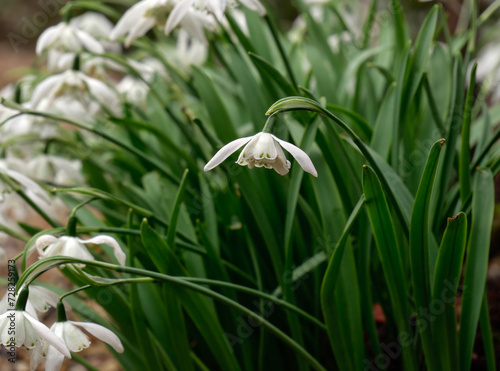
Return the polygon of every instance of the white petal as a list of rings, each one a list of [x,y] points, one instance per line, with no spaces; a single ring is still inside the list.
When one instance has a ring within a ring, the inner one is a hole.
[[[64,343],[62,339],[60,338],[46,326],[40,322],[36,320],[27,313],[23,312],[26,319],[28,319],[34,328],[43,339],[48,342],[61,353],[68,358],[72,358],[68,348]]]
[[[64,355],[52,346],[51,345],[48,349],[46,356],[45,369],[45,371],[58,371],[61,369],[64,359]]]
[[[63,74],[57,74],[59,75],[54,75],[47,78],[37,85],[33,92],[31,103],[33,108],[35,109],[39,108],[37,107],[44,98],[49,97],[53,95],[54,91],[58,90],[63,81]]]
[[[179,2],[175,5],[166,22],[164,31],[167,36],[177,25],[178,25],[191,9],[193,4],[194,4],[194,0],[184,0]]]
[[[241,3],[246,7],[251,10],[258,12],[258,13],[260,16],[264,16],[266,14],[266,10],[262,4],[257,0],[240,0]]]
[[[294,157],[302,168],[307,172],[311,174],[316,177],[318,176],[317,172],[311,160],[307,154],[302,150],[294,145],[288,142],[282,140],[273,135],[273,138],[284,148]]]
[[[237,139],[229,143],[222,147],[204,167],[204,171],[208,171],[219,165],[221,163],[237,150],[251,140],[254,136],[246,137]]]
[[[151,4],[146,1],[141,1],[132,6],[122,17],[113,29],[110,34],[110,40],[115,40],[120,37],[128,33],[130,29],[136,25],[138,21],[138,19],[144,17],[144,14],[151,8]]]
[[[43,347],[39,346],[34,348],[29,351],[30,363],[30,371],[35,371],[38,366],[39,365],[40,365],[43,360],[43,353],[42,351]],[[61,356],[64,358],[62,355]]]
[[[74,29],[75,36],[76,36],[84,48],[89,51],[93,53],[104,53],[104,49],[102,45],[94,38],[89,34],[85,32],[80,30]]]
[[[61,322],[62,326],[63,326],[61,335],[69,349],[73,352],[79,352],[86,348],[91,344],[87,336],[79,329],[75,326],[69,321],[67,322]]]
[[[52,244],[54,244],[58,242],[58,238],[54,236],[50,235],[43,235],[39,237],[38,237],[35,244],[36,244],[36,248],[40,256],[44,256],[44,248]]]
[[[56,307],[59,299],[59,295],[52,291],[44,287],[36,285],[30,285],[29,297],[29,301],[33,306],[34,308],[40,312],[46,312],[50,306]]]
[[[126,256],[125,254],[116,240],[110,236],[100,235],[87,240],[83,240],[79,239],[79,242],[86,244],[90,243],[99,245],[101,244],[105,244],[109,245],[113,248],[114,254],[118,261],[119,261],[120,265],[124,265],[126,260]]]
[[[57,24],[59,25],[52,26],[46,29],[40,36],[37,41],[36,48],[36,54],[38,55],[42,53],[54,40],[60,32],[61,24]]]
[[[103,326],[94,323],[86,322],[80,322],[68,321],[75,325],[83,328],[91,334],[102,341],[106,342],[115,349],[118,353],[122,353],[124,350],[123,346],[120,340],[117,335],[110,330]]]
[[[155,24],[155,19],[150,17],[146,17],[138,20],[138,22],[133,26],[128,35],[124,43],[126,47],[129,47],[132,42],[133,41],[138,38],[144,36]]]

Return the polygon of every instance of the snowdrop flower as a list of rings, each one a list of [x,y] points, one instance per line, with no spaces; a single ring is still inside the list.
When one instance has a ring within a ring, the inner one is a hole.
[[[0,172],[10,178],[17,182],[29,198],[39,206],[49,206],[50,202],[50,199],[45,191],[34,181],[25,175],[10,168],[14,166],[19,166],[23,164],[21,160],[19,165],[17,159],[2,159],[0,162]],[[4,194],[12,191],[11,186],[0,179],[0,202],[4,201]]]
[[[26,305],[26,310],[33,318],[38,319],[36,312],[45,312],[51,307],[56,307],[57,303],[59,299],[59,295],[48,289],[44,287],[37,285],[33,284],[29,286],[29,292],[28,299]],[[0,301],[0,313],[4,313],[10,309],[14,308],[17,301],[17,296],[14,302],[8,300],[8,290]],[[22,288],[19,290],[22,291]]]
[[[156,25],[164,27],[164,31],[167,35],[174,29],[179,26],[187,32],[193,37],[205,43],[204,29],[213,30],[216,25],[215,18],[222,22],[224,13],[227,8],[236,4],[235,0],[142,0],[130,8],[119,21],[109,36],[111,40],[115,40],[120,37],[126,35],[125,46],[129,46],[132,41],[144,35],[152,28]],[[257,12],[262,16],[266,13],[265,9],[258,0],[241,0],[241,3],[248,8]]]
[[[127,35],[125,42],[126,47],[130,46],[132,41],[144,35],[156,24],[161,24],[165,22],[166,14],[172,9],[173,5],[170,0],[142,0],[134,5],[128,10],[125,13],[110,33],[110,40],[115,40],[122,36]]]
[[[190,36],[206,44],[207,42],[204,32],[205,29],[212,31],[216,28],[216,23],[212,15],[203,9],[199,9],[195,7],[195,0],[181,0],[176,4],[168,18],[164,28],[165,34],[168,35],[178,26],[185,30]]]
[[[85,245],[88,244],[106,244],[112,247],[115,257],[121,265],[125,265],[126,256],[116,240],[111,237],[103,235],[94,237],[87,240],[83,240],[77,237],[63,236],[58,238],[51,235],[41,235],[36,241],[35,245],[41,259],[42,258],[61,255],[86,260],[95,260]]]
[[[52,346],[65,357],[71,358],[69,350],[62,340],[46,326],[31,316],[28,312],[19,310],[12,310],[0,315],[0,343],[9,348],[12,346],[24,348],[30,350],[36,347],[41,347],[45,341]],[[13,329],[15,329],[15,334],[9,334]]]
[[[142,80],[127,75],[120,81],[116,87],[118,92],[129,102],[135,105],[139,106],[144,109],[146,108],[146,101],[147,95],[149,91],[149,86]]]
[[[117,115],[120,115],[119,104],[119,98],[115,91],[102,82],[94,78],[90,77],[79,71],[70,70],[63,73],[51,76],[42,81],[34,90],[31,103],[35,110],[60,114],[75,120],[80,120],[84,117],[94,117],[102,111],[102,106],[107,108]]]
[[[82,163],[78,160],[72,160],[52,155],[45,155],[41,154],[29,160],[25,167],[25,174],[36,180],[49,183],[54,183],[63,186],[72,186],[84,183],[82,172]]]
[[[39,55],[48,50],[48,57],[47,66],[50,72],[62,69],[59,62],[62,57],[68,54],[72,56],[82,51],[87,51],[98,54],[103,53],[105,50],[101,43],[88,33],[78,29],[74,25],[62,22],[54,26],[49,27],[42,33],[37,41],[36,52]]]
[[[70,20],[69,24],[77,29],[87,33],[96,39],[103,47],[105,51],[115,54],[121,54],[122,50],[120,44],[108,41],[108,37],[115,25],[107,18],[103,14],[95,12],[87,12],[79,16],[75,17]]]
[[[39,56],[44,51],[49,49],[61,52],[71,52],[75,53],[85,50],[95,53],[103,53],[105,48],[92,36],[86,32],[78,29],[73,25],[63,22],[62,22],[54,26],[49,27],[42,33],[37,41],[36,52]]]
[[[299,148],[292,144],[280,139],[268,132],[260,132],[253,136],[241,138],[233,141],[221,148],[205,166],[203,170],[208,171],[217,166],[233,153],[245,144],[247,144],[239,156],[237,163],[243,166],[247,165],[250,169],[254,167],[263,167],[274,170],[282,176],[288,173],[291,165],[285,156],[282,147],[286,149],[297,161],[302,168],[307,172],[317,177],[317,172],[312,162],[307,154]]]
[[[208,49],[207,45],[197,39],[191,38],[187,32],[181,29],[178,34],[176,49],[177,55],[181,66],[185,68],[192,65],[199,66],[203,64],[206,61],[208,53]]]
[[[88,347],[91,343],[86,335],[78,327],[82,328],[97,338],[107,343],[115,349],[118,353],[122,353],[124,349],[122,344],[118,337],[110,330],[100,325],[87,322],[63,321],[52,324],[51,330],[56,336],[62,339],[71,352],[79,352]],[[42,353],[46,355],[46,370],[59,370],[62,366],[64,356],[50,344],[46,343]]]

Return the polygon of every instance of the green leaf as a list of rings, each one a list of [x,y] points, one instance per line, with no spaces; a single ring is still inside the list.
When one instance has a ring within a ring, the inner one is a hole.
[[[418,188],[412,212],[410,227],[410,258],[412,277],[413,290],[415,298],[415,306],[418,308],[428,308],[431,301],[431,281],[429,261],[431,245],[429,240],[431,233],[429,229],[429,209],[435,177],[441,149],[446,140],[442,139],[435,143],[430,150],[426,165]],[[428,369],[432,370],[437,369],[437,360],[433,343],[431,325],[426,323],[425,329],[417,329],[421,335],[422,343],[426,362]],[[425,321],[422,317],[418,319]]]
[[[232,120],[222,99],[217,87],[211,77],[202,69],[194,67],[193,70],[194,85],[200,97],[208,111],[212,125],[220,139],[224,142],[229,142],[238,137],[235,127]]]
[[[441,362],[440,369],[445,370],[458,370],[458,345],[455,304],[455,300],[458,284],[460,280],[467,235],[467,219],[465,214],[461,212],[457,216],[448,219],[448,224],[441,241],[434,276],[432,300],[428,308],[433,309],[432,302],[444,307],[441,311],[436,310],[435,317],[432,328],[434,339],[434,344],[439,344],[440,351],[437,352]]]
[[[475,82],[475,78],[477,66],[477,61],[471,70],[469,87],[467,93],[463,116],[462,127],[462,132],[461,147],[459,159],[459,171],[460,193],[460,200],[464,206],[469,197],[471,190],[471,183],[469,165],[470,167],[470,135],[471,115],[472,107],[474,102]]]
[[[191,319],[199,330],[222,368],[227,368],[233,370],[239,370],[240,368],[221,327],[217,317],[210,302],[199,294],[188,292],[176,287],[172,287],[172,291],[166,291],[169,293],[174,294]],[[160,251],[166,251],[167,257],[154,263],[163,265],[161,269],[171,275],[187,276],[187,272],[171,249],[156,231],[155,231],[144,222],[140,231],[144,231],[143,238],[145,246],[148,250],[152,249]],[[179,314],[179,312],[174,312],[170,315]],[[178,327],[176,331],[181,331]],[[166,300],[171,300],[167,297]],[[177,340],[180,342],[184,340]],[[186,338],[187,344],[189,344]]]
[[[261,74],[263,79],[271,79],[280,87],[284,94],[289,95],[293,95],[297,94],[296,89],[289,82],[274,66],[267,61],[261,57],[255,54],[250,52],[249,55],[251,59]]]
[[[347,238],[364,203],[364,197],[361,196],[345,225],[344,230],[329,260],[329,264],[321,284],[321,306],[331,344],[338,364],[341,369],[359,369],[364,366],[363,362],[365,357],[361,322],[357,317],[361,315],[360,310],[359,292],[357,280],[351,273],[356,273],[352,253],[352,248]],[[346,290],[352,295],[356,294],[355,300],[345,298]],[[345,249],[351,249],[344,258]],[[350,282],[357,287],[350,286]]]
[[[468,244],[463,285],[462,308],[460,319],[459,346],[459,362],[461,370],[469,370],[472,358],[473,347],[484,293],[491,233],[494,211],[494,202],[495,198],[493,176],[490,169],[478,171],[475,179],[472,196],[472,222]]]
[[[403,342],[408,341],[412,336],[412,331],[409,325],[408,319],[410,316],[410,307],[406,295],[408,288],[407,279],[403,267],[400,250],[396,237],[395,228],[392,219],[391,214],[380,183],[374,171],[368,166],[364,166],[363,181],[363,190],[365,198],[365,203],[375,240],[385,279],[389,292],[392,310],[399,335],[398,341]],[[402,346],[403,363],[405,370],[417,370],[417,364],[412,347],[406,346]]]

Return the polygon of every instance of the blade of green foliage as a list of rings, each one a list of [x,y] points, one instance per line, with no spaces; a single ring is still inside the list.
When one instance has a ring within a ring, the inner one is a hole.
[[[459,157],[459,171],[460,193],[460,199],[463,206],[469,197],[471,190],[471,183],[469,167],[470,165],[470,135],[471,115],[472,107],[474,102],[475,82],[475,78],[477,66],[477,61],[473,67],[470,74],[470,82],[466,97],[462,125],[461,151]]]
[[[431,300],[431,280],[429,263],[430,249],[429,239],[432,232],[429,231],[429,209],[434,182],[441,149],[445,141],[442,139],[434,144],[430,150],[426,165],[417,192],[412,212],[410,228],[410,258],[413,289],[415,300],[415,306],[418,308],[425,308],[429,307]],[[420,332],[425,358],[428,369],[432,370],[437,369],[438,362],[433,345],[432,330],[428,323]]]
[[[423,75],[429,56],[435,32],[438,13],[439,5],[434,5],[433,7],[426,17],[421,27],[414,46],[414,51],[410,63],[413,72],[407,87],[410,88],[409,94],[406,101],[408,102],[412,100],[419,85]]]
[[[194,81],[194,85],[208,111],[212,125],[218,136],[223,142],[229,142],[238,137],[232,120],[212,78],[203,70],[199,68],[193,68]]]
[[[249,56],[261,74],[263,79],[272,79],[283,92],[287,95],[296,95],[297,93],[296,89],[293,86],[287,79],[286,77],[282,75],[280,71],[276,69],[273,65],[258,55],[257,55],[249,51]]]
[[[391,140],[392,136],[387,134],[393,131],[392,124],[391,124],[394,120],[395,103],[396,95],[396,83],[392,83],[388,88],[380,107],[379,113],[378,113],[374,127],[370,145],[372,149],[380,155],[383,159],[387,161],[391,146]]]
[[[164,302],[169,303],[164,306],[164,311],[161,315],[162,319],[166,328],[166,332],[163,339],[167,341],[167,351],[170,356],[179,369],[187,368],[191,370],[194,369],[190,355],[189,342],[181,306],[180,301],[176,296],[175,289],[165,284],[163,290]],[[165,242],[149,225],[145,218],[141,225],[141,234],[143,243],[160,273],[168,273],[168,265],[166,262],[171,259],[171,254]],[[160,295],[159,293],[158,298],[161,302]],[[156,306],[152,302],[151,306]]]
[[[480,325],[483,344],[485,350],[485,354],[487,366],[487,371],[493,371],[497,370],[496,365],[496,356],[491,323],[489,313],[488,294],[488,290],[486,287],[483,297],[480,314]]]
[[[432,300],[429,304],[429,309],[437,313],[431,313],[435,318],[432,329],[434,338],[434,344],[439,344],[439,352],[436,352],[440,358],[440,369],[445,370],[458,370],[458,344],[456,319],[455,300],[458,284],[460,280],[467,235],[467,219],[465,214],[461,212],[457,216],[448,219],[448,224],[441,241],[434,276]],[[444,310],[440,310],[443,306]]]
[[[402,262],[393,222],[381,185],[374,171],[368,166],[364,166],[363,179],[363,190],[365,198],[365,203],[372,228],[385,279],[389,292],[392,310],[399,335],[398,342],[402,343],[408,341],[408,337],[412,338],[412,331],[409,325],[408,319],[410,315],[410,308],[406,295],[408,288],[407,279],[403,269]],[[402,348],[403,362],[405,370],[416,370],[417,365],[415,359],[415,355],[411,346],[403,344]]]
[[[462,308],[460,319],[459,346],[459,362],[461,370],[469,370],[472,358],[473,347],[478,324],[486,280],[490,242],[490,233],[493,221],[494,207],[494,186],[492,172],[487,169],[477,171],[472,194],[472,210],[471,214],[472,222],[468,244],[463,285]]]

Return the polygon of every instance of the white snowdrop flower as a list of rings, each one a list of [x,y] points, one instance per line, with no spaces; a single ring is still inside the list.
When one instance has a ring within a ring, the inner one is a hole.
[[[51,345],[58,352],[67,358],[71,358],[69,350],[62,340],[47,327],[36,319],[26,311],[20,310],[10,310],[0,315],[0,343],[10,350],[11,346],[22,347],[29,350],[33,349],[37,347],[42,347],[45,342]],[[11,334],[14,327],[15,333]]]
[[[136,39],[143,36],[156,24],[164,24],[167,14],[171,11],[173,4],[171,0],[142,0],[134,5],[128,10],[125,13],[110,33],[110,40],[115,40],[122,36],[127,35],[125,42],[126,47],[130,46],[131,42]]]
[[[47,59],[47,66],[49,71],[56,71],[60,70],[60,59],[66,56],[73,56],[77,53],[84,51],[88,51],[96,54],[104,53],[105,50],[102,44],[87,32],[80,30],[74,26],[65,22],[62,22],[54,26],[49,27],[42,33],[37,41],[36,52],[39,55],[48,50]]]
[[[41,139],[47,139],[56,136],[57,130],[55,126],[45,121],[36,120],[33,116],[22,114],[18,110],[5,107],[0,104],[0,143],[3,143],[16,137],[28,136],[29,135],[36,136]],[[31,102],[27,102],[21,105],[27,109],[31,109]]]
[[[75,17],[70,20],[70,25],[78,29],[87,33],[92,36],[101,43],[105,51],[115,54],[121,54],[122,50],[121,45],[118,43],[109,41],[108,38],[114,26],[114,24],[107,18],[103,14],[95,12],[86,12],[79,16]]]
[[[190,37],[190,35],[185,30],[180,30],[177,37],[176,51],[180,64],[184,69],[188,66],[194,65],[199,66],[203,64],[206,61],[208,53],[208,46],[204,43],[196,39]]]
[[[82,116],[91,118],[102,112],[102,105],[110,110],[116,115],[120,115],[119,100],[117,93],[103,82],[94,78],[90,77],[79,71],[70,70],[60,74],[54,75],[44,80],[35,88],[31,102],[34,109],[45,112],[49,112],[59,114],[75,120],[82,120]]]
[[[62,236],[58,238],[51,235],[43,235],[37,238],[35,245],[40,258],[44,258],[54,256],[66,256],[86,260],[95,260],[94,258],[85,245],[90,244],[95,244],[97,245],[106,244],[112,247],[115,256],[119,263],[119,264],[124,265],[126,260],[126,256],[117,241],[113,237],[102,235],[85,240],[76,237]]]
[[[164,27],[164,31],[167,35],[179,26],[195,38],[206,43],[206,39],[204,33],[204,28],[212,32],[216,26],[215,18],[222,22],[225,10],[229,7],[233,6],[237,3],[232,0],[142,0],[130,8],[120,20],[110,34],[110,39],[115,40],[120,37],[126,35],[125,46],[129,47],[132,41],[144,35],[152,28],[156,25]],[[252,10],[257,11],[261,16],[266,13],[265,9],[258,0],[241,0],[241,4]]]
[[[54,183],[63,186],[72,186],[85,183],[82,173],[82,163],[78,160],[71,160],[57,156],[40,154],[29,160],[25,168],[26,172],[25,174],[36,180],[49,183]]]
[[[57,303],[59,299],[59,295],[48,289],[44,287],[37,285],[33,284],[29,286],[29,292],[28,299],[26,305],[26,310],[30,315],[36,319],[38,319],[36,312],[45,312],[51,307],[56,307]],[[17,301],[17,295],[14,299],[14,303],[13,301],[8,299],[9,295],[7,291],[0,301],[0,313],[3,313],[10,309],[14,309],[15,305]],[[23,289],[21,287],[20,291]],[[10,296],[12,299],[12,294]]]
[[[49,49],[61,52],[70,52],[75,53],[86,50],[95,53],[103,53],[105,48],[92,36],[86,32],[78,29],[73,25],[63,22],[62,22],[54,26],[49,27],[42,33],[37,41],[36,52],[39,56],[44,51]]]
[[[131,76],[125,76],[118,84],[116,87],[118,92],[129,102],[142,108],[146,108],[146,101],[147,95],[150,89],[148,85],[142,80],[135,78]]]
[[[71,352],[79,352],[88,347],[91,343],[85,333],[77,327],[80,327],[87,331],[98,339],[107,343],[119,353],[122,353],[124,350],[123,346],[118,336],[108,329],[100,325],[88,322],[63,321],[54,323],[51,328],[55,335],[62,339]],[[46,344],[42,353],[46,354],[46,370],[58,370],[61,368],[64,358],[62,354],[55,349],[50,344]]]
[[[85,52],[79,53],[79,71],[83,72],[86,75],[101,80],[105,81],[108,77],[107,69],[116,69],[117,63],[109,59],[100,57]],[[72,53],[65,53],[59,56],[54,68],[49,71],[56,73],[67,71],[72,69],[74,64],[76,55]]]
[[[192,37],[206,44],[207,42],[204,32],[204,28],[212,32],[216,27],[216,23],[212,15],[204,10],[200,10],[194,7],[195,0],[182,0],[177,2],[174,8],[168,18],[164,28],[165,34],[170,34],[178,25]]]
[[[44,189],[39,186],[36,182],[20,172],[11,169],[12,167],[23,166],[24,162],[22,160],[11,158],[0,160],[0,172],[17,182],[26,195],[39,206],[48,206],[50,203],[50,199]],[[4,194],[13,191],[8,183],[0,180],[0,202],[4,201]]]
[[[253,136],[241,138],[233,141],[222,147],[204,167],[204,171],[208,171],[217,166],[233,153],[241,147],[246,144],[239,156],[237,163],[243,166],[247,165],[250,169],[254,167],[263,167],[274,170],[282,176],[288,173],[291,165],[284,153],[282,147],[286,149],[297,161],[302,168],[307,172],[317,177],[317,172],[312,162],[307,154],[299,148],[292,144],[282,140],[270,133],[264,132],[260,132]]]

